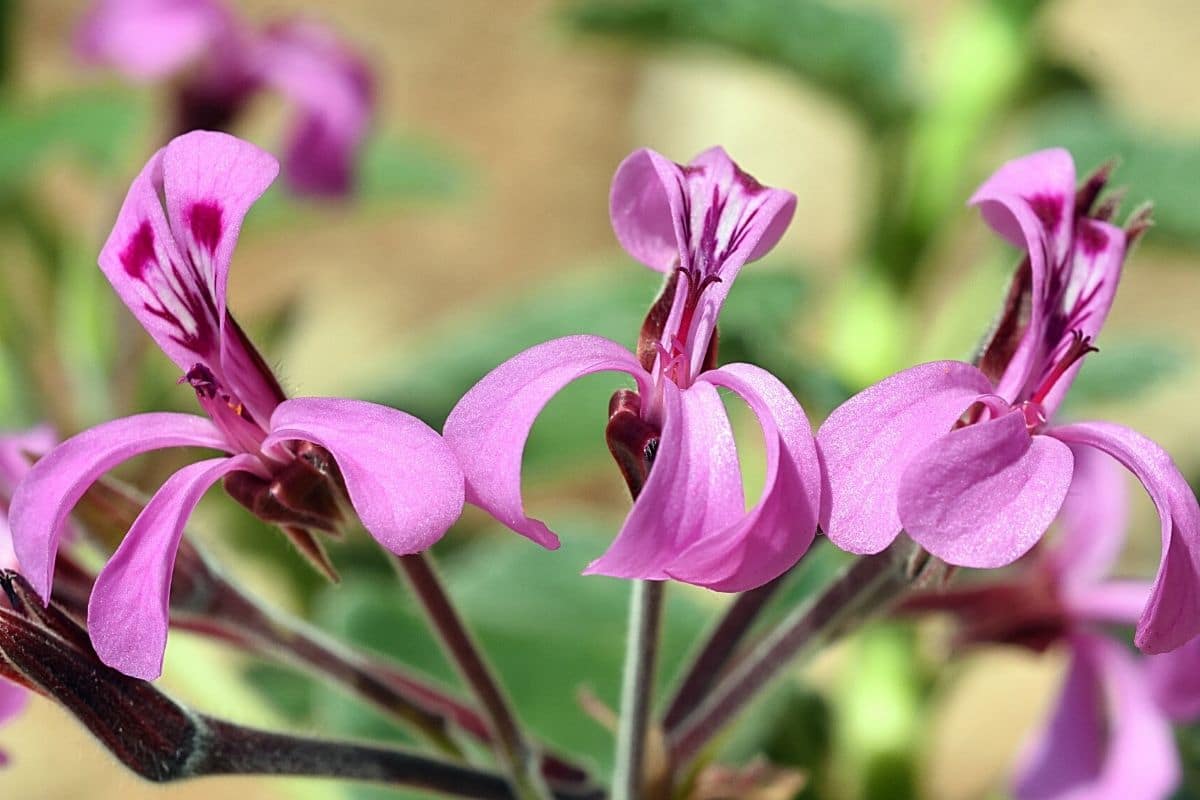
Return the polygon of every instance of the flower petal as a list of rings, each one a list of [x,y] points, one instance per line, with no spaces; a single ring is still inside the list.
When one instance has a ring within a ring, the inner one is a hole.
[[[205,492],[222,477],[235,470],[256,471],[262,464],[255,456],[243,455],[204,460],[184,467],[170,477],[153,496],[134,522],[119,547],[97,576],[88,606],[88,631],[97,654],[104,663],[128,675],[146,680],[155,680],[161,673],[169,620],[169,595],[176,553],[188,519]]]
[[[31,458],[35,460],[50,451],[57,443],[57,438],[53,430],[47,425],[40,425],[27,430],[9,433],[0,433],[0,498],[11,497],[12,492],[31,467]]]
[[[1045,294],[1050,271],[1064,262],[1070,245],[1075,216],[1075,170],[1072,158],[1066,150],[1056,148],[1037,152],[1009,162],[999,169],[972,196],[970,203],[979,206],[985,221],[998,233],[1019,249],[1028,252],[1031,272],[1029,318],[1006,368],[997,383],[996,393],[1013,403],[1029,378],[1039,355],[1047,311]],[[1025,278],[1019,269],[1014,282],[1022,282]]]
[[[464,500],[463,475],[449,447],[435,431],[415,417],[385,406],[340,398],[294,398],[281,403],[272,415],[270,433],[262,446],[267,453],[287,440],[302,440],[320,445],[331,453],[345,481],[350,500],[366,530],[387,549],[402,556],[430,548],[460,516]]]
[[[821,514],[822,526],[834,545],[853,553],[866,554],[882,551],[898,534],[902,527],[896,505],[900,477],[907,463],[924,448],[948,432],[977,397],[991,391],[991,384],[977,369],[960,361],[942,361],[920,365],[896,374],[860,392],[831,413],[816,435],[828,482],[828,491]]]
[[[745,514],[740,469],[732,431],[723,403],[714,386],[698,382],[682,393],[669,379],[662,386],[664,423],[650,475],[619,533],[607,551],[587,567],[583,574],[662,581],[672,576],[666,570],[681,554],[710,531],[723,529]]]
[[[730,364],[703,374],[700,380],[731,389],[745,399],[760,421],[766,446],[767,468],[763,493],[755,507],[724,527],[707,526],[702,538],[678,556],[666,570],[674,578],[721,591],[745,591],[763,585],[789,570],[807,551],[815,537],[822,485],[822,472],[811,427],[805,413],[790,391],[773,375],[751,364]]]
[[[1062,582],[1070,586],[1092,586],[1107,576],[1115,564],[1124,543],[1129,523],[1128,495],[1125,476],[1114,461],[1091,447],[1071,446],[1074,463],[1072,482],[1060,513],[1059,522],[1061,533],[1046,555],[1049,564]]]
[[[0,678],[0,725],[7,723],[19,715],[27,706],[30,695],[29,691],[6,679]]]
[[[576,335],[546,342],[523,352],[497,367],[465,394],[451,412],[444,426],[444,438],[458,459],[466,479],[466,501],[478,505],[509,528],[552,550],[558,546],[558,538],[540,521],[526,516],[521,499],[520,472],[523,450],[534,421],[551,397],[572,381],[587,374],[605,371],[627,372],[637,380],[642,397],[652,396],[651,380],[631,352],[616,343],[598,336]]]
[[[1074,617],[1081,620],[1122,625],[1132,625],[1138,620],[1154,587],[1150,581],[1126,580],[1111,580],[1091,585],[1068,584],[1062,588],[1063,603]]]
[[[227,12],[215,0],[98,0],[89,11],[76,35],[76,51],[85,61],[111,65],[133,79],[148,81],[165,77],[204,54],[230,22]]]
[[[1086,445],[1107,453],[1129,469],[1143,484],[1155,505],[1161,519],[1162,553],[1153,591],[1139,622],[1135,638],[1138,647],[1148,653],[1160,653],[1175,649],[1200,633],[1200,507],[1192,490],[1169,455],[1158,445],[1139,434],[1121,426],[1105,422],[1082,422],[1051,428],[1047,433],[1068,443]]]
[[[149,413],[115,420],[84,431],[66,440],[35,464],[14,494],[9,514],[15,550],[25,576],[44,600],[48,600],[59,539],[68,514],[91,484],[116,465],[144,452],[171,447],[198,447],[225,450],[227,446],[220,432],[209,420],[198,416],[174,413]]]
[[[1015,788],[1017,800],[1038,800],[1068,797],[1120,800],[1133,797],[1155,800],[1168,797],[1180,780],[1180,766],[1171,726],[1155,704],[1148,687],[1144,669],[1118,644],[1095,636],[1077,636],[1072,639],[1074,654],[1064,693],[1046,731],[1020,771]]]
[[[260,41],[258,57],[263,80],[278,90],[297,107],[297,118],[285,149],[285,180],[297,192],[316,195],[344,196],[353,188],[355,160],[368,128],[373,108],[373,90],[370,72],[364,62],[324,27],[298,20],[270,26]]]
[[[1070,486],[1073,464],[1071,450],[1056,438],[1029,435],[1022,412],[1016,409],[998,418],[973,424],[946,434],[914,457],[901,474],[897,499],[898,515],[906,531],[933,555],[960,567],[993,568],[1014,562],[1038,541],[1058,514]]]
[[[635,259],[654,270],[667,273],[680,264],[681,252],[687,241],[684,225],[687,218],[688,193],[683,168],[651,149],[641,149],[632,153],[618,166],[610,191],[610,215],[613,229],[623,248]]]
[[[1200,717],[1200,638],[1191,641],[1176,650],[1158,655],[1148,656],[1146,660],[1148,671],[1150,688],[1158,705],[1172,720],[1182,723],[1192,723]]]

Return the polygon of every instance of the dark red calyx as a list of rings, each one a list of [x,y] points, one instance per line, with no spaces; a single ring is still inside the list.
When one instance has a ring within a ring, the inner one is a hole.
[[[231,496],[265,521],[279,525],[293,525],[320,530],[329,533],[337,533],[343,518],[338,497],[344,494],[344,483],[331,456],[322,448],[306,442],[300,444],[293,459],[277,468],[270,480],[242,471],[232,473],[224,479],[224,486]]]
[[[659,447],[660,429],[641,418],[641,399],[635,391],[623,388],[612,396],[609,406],[609,420],[606,430],[606,440],[610,451],[627,484],[632,497],[636,500],[647,479]]]
[[[675,270],[669,276],[660,293],[649,310],[640,331],[636,350],[637,359],[646,371],[651,371],[658,354],[666,323],[671,311],[680,274],[679,270]]]

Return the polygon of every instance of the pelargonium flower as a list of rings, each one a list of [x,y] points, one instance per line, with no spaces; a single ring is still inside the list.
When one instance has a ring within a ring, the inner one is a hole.
[[[1133,797],[1155,800],[1168,797],[1181,779],[1179,760],[1171,730],[1171,719],[1186,721],[1200,715],[1200,688],[1194,680],[1176,680],[1174,693],[1155,692],[1155,671],[1174,676],[1194,671],[1194,651],[1191,646],[1161,656],[1137,657],[1114,637],[1112,627],[1134,624],[1153,587],[1148,582],[1110,578],[1127,531],[1128,515],[1124,477],[1113,462],[1091,448],[1071,446],[1077,468],[1061,513],[1058,540],[1031,553],[1017,574],[981,585],[931,593],[908,600],[909,609],[946,610],[959,620],[959,645],[997,644],[1016,645],[1038,652],[1065,647],[1070,660],[1060,695],[1043,728],[1034,735],[1021,755],[1012,786],[1016,800],[1066,800],[1070,798],[1117,800]]]
[[[153,496],[95,582],[88,610],[88,627],[98,655],[107,663],[131,675],[150,679],[160,674],[167,627],[169,589],[174,558],[187,518],[209,486],[222,478],[230,494],[264,519],[278,524],[311,556],[321,558],[312,531],[336,531],[341,523],[340,499],[347,498],[366,529],[388,550],[404,555],[427,549],[457,519],[463,503],[462,474],[442,439],[420,420],[393,409],[354,400],[329,398],[286,398],[274,376],[226,308],[226,280],[243,216],[279,172],[275,158],[254,146],[222,133],[194,132],[175,139],[153,157],[133,183],[98,262],[114,289],[162,350],[183,371],[207,417],[178,413],[146,413],[105,423],[66,440],[36,464],[13,496],[11,521],[22,572],[43,598],[49,598],[58,540],[70,510],[94,481],[118,464],[144,452],[169,447],[200,447],[225,454],[189,465],[172,475]]]
[[[256,93],[268,88],[278,91],[296,108],[284,150],[284,180],[297,194],[341,196],[353,190],[355,160],[367,134],[375,103],[371,75],[364,61],[321,25],[297,21],[274,22],[261,31],[249,28],[217,0],[98,0],[84,19],[77,36],[76,50],[86,62],[111,66],[135,81],[150,81],[179,77],[175,87],[176,132],[200,129],[228,130]]]
[[[611,402],[607,441],[636,499],[616,540],[585,573],[651,580],[674,579],[723,591],[742,591],[765,583],[794,565],[814,538],[821,477],[810,426],[802,408],[780,380],[757,366],[739,363],[715,367],[717,315],[742,265],[766,254],[782,235],[795,209],[793,194],[763,186],[739,169],[722,149],[714,147],[683,167],[650,150],[637,150],[620,165],[613,180],[610,207],[616,237],[633,258],[668,277],[663,294],[650,310],[635,354],[609,339],[588,335],[570,336],[540,344],[497,367],[462,398],[447,419],[443,434],[465,470],[467,498],[513,530],[550,549],[560,542],[544,523],[526,515],[519,490],[522,450],[535,419],[550,398],[568,383],[591,372],[614,371],[631,375],[637,389],[617,391]],[[767,456],[766,484],[757,505],[746,511],[737,449],[717,387],[729,388],[751,406],[762,428]]]
[[[1071,481],[1074,462],[1071,445],[1087,446],[1109,454],[1137,476],[1153,499],[1162,520],[1162,556],[1158,576],[1138,626],[1136,642],[1147,653],[1175,649],[1200,631],[1200,506],[1175,464],[1162,448],[1134,431],[1108,422],[1052,423],[1052,419],[1111,308],[1129,240],[1147,224],[1137,216],[1126,231],[1107,221],[1115,210],[1111,202],[1094,205],[1108,175],[1102,170],[1076,194],[1074,162],[1066,151],[1054,148],[1007,163],[978,190],[972,201],[996,231],[1028,253],[1015,277],[1006,309],[978,366],[955,361],[933,362],[902,371],[864,390],[836,410],[819,429],[818,440],[828,472],[829,492],[821,515],[824,529],[837,546],[858,554],[881,551],[903,529],[930,552],[954,565],[985,568],[1009,564],[1037,543],[1060,509]]]
[[[23,432],[0,432],[0,570],[15,570],[18,565],[13,548],[8,519],[9,505],[15,488],[29,470],[32,457],[40,456],[55,445],[54,433],[47,427],[40,426]],[[0,677],[0,726],[9,722],[21,713],[27,705],[29,697],[28,691],[12,682]],[[7,763],[7,755],[0,750],[0,767]]]

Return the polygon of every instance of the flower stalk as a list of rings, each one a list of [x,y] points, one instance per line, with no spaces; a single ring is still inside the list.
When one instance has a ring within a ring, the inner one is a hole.
[[[661,631],[664,594],[663,581],[632,581],[629,621],[624,667],[613,786],[615,800],[640,800],[645,797],[648,780],[646,755],[648,750],[649,729]]]

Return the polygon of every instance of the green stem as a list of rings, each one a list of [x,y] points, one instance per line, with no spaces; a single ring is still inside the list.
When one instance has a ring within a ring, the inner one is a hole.
[[[614,776],[614,800],[641,800],[645,796],[646,776],[645,757],[661,629],[664,592],[663,581],[632,581],[629,621],[624,668]]]

